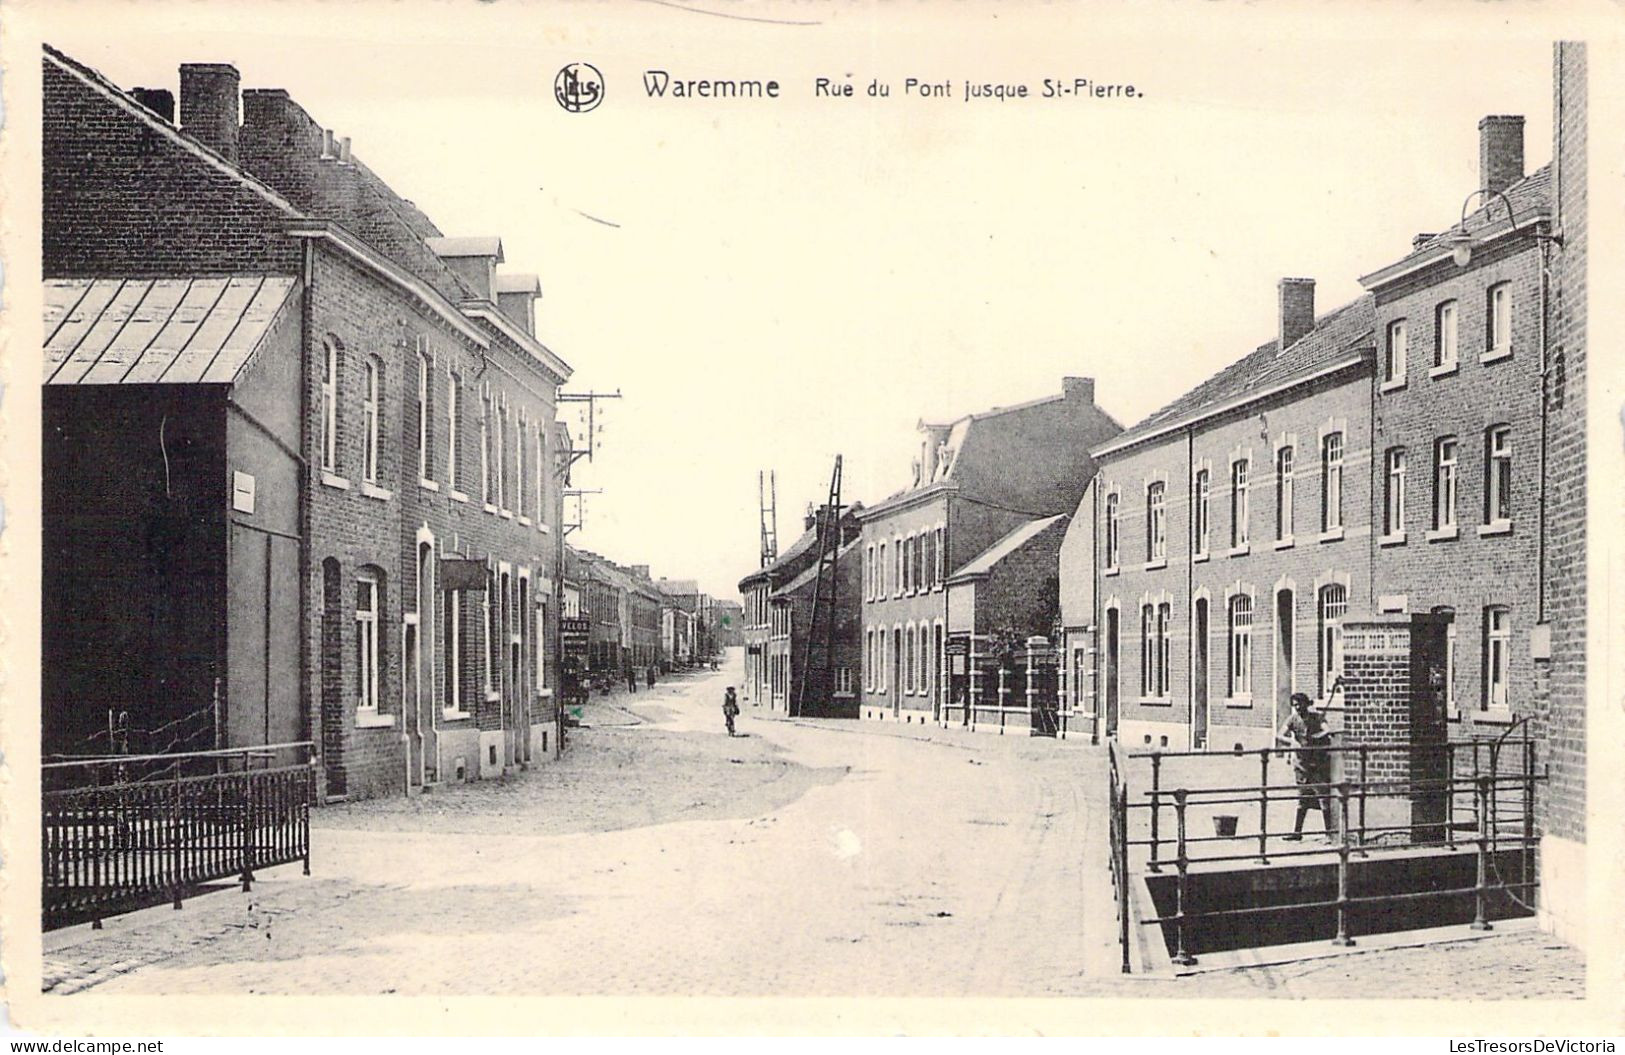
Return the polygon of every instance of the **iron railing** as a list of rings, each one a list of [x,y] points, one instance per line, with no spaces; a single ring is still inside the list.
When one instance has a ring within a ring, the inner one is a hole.
[[[1109,768],[1111,868],[1117,901],[1123,972],[1130,972],[1130,891],[1141,850],[1145,873],[1174,872],[1172,908],[1138,922],[1171,930],[1172,963],[1186,967],[1197,962],[1188,939],[1192,924],[1325,909],[1335,915],[1334,945],[1353,945],[1351,918],[1358,907],[1472,895],[1474,929],[1490,930],[1489,904],[1498,894],[1525,910],[1539,884],[1536,863],[1535,788],[1547,776],[1537,772],[1533,741],[1502,738],[1431,745],[1391,744],[1273,748],[1252,751],[1123,753],[1112,743]],[[1265,865],[1285,858],[1312,864],[1335,859],[1337,896],[1328,899],[1193,910],[1191,872],[1211,866]],[[1473,850],[1476,856],[1475,880],[1466,886],[1431,882],[1423,889],[1351,894],[1351,859],[1418,850]],[[1324,845],[1285,842],[1301,835],[1270,823],[1271,804],[1301,801],[1325,795],[1331,806]],[[1232,767],[1256,756],[1257,783],[1182,778],[1171,783],[1163,771],[1170,761],[1195,758]],[[1296,755],[1315,756],[1324,773],[1337,763],[1341,774],[1321,783],[1272,783],[1272,758]],[[1149,764],[1150,784],[1141,801],[1131,799],[1127,767],[1137,761]],[[1404,823],[1373,823],[1369,810],[1376,803],[1389,815],[1396,803],[1414,811]],[[1238,810],[1215,819],[1213,835],[1192,834],[1192,821],[1216,807]],[[1515,882],[1501,875],[1500,862],[1510,847],[1519,863]],[[1396,758],[1407,762],[1407,777],[1382,779],[1374,770],[1391,767]],[[1241,810],[1257,803],[1256,831],[1240,831]],[[1136,837],[1135,823],[1143,817],[1144,837]]]
[[[97,926],[107,916],[170,902],[179,910],[184,898],[206,883],[234,877],[249,891],[255,870],[298,861],[310,873],[309,807],[317,787],[310,741],[260,747],[159,756],[115,756],[47,762],[42,766],[47,790],[42,793],[42,922],[46,930],[88,921]],[[291,752],[306,756],[301,763],[272,765]]]

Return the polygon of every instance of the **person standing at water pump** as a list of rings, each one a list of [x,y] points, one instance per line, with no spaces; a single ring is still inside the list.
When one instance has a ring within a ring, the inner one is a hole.
[[[1311,698],[1302,692],[1291,696],[1292,713],[1278,734],[1277,742],[1280,746],[1298,748],[1292,752],[1292,763],[1298,790],[1298,801],[1293,833],[1283,836],[1287,841],[1301,841],[1305,818],[1311,809],[1318,808],[1321,813],[1325,835],[1328,841],[1333,837],[1330,785],[1331,774],[1330,733],[1326,731],[1323,715],[1311,711]]]

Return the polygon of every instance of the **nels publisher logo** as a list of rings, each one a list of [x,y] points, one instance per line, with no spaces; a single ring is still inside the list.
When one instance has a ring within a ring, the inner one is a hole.
[[[555,97],[562,109],[572,113],[583,113],[595,109],[602,101],[604,94],[604,83],[600,70],[588,63],[571,63],[561,69],[555,79]]]

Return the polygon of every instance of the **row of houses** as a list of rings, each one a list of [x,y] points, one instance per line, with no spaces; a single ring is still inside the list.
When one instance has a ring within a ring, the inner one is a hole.
[[[617,683],[628,678],[640,683],[654,673],[681,671],[706,663],[725,648],[737,643],[738,604],[719,601],[700,590],[694,579],[651,578],[649,565],[620,565],[601,555],[565,545],[562,612],[567,620],[574,620],[579,649],[566,649],[564,660],[570,673],[597,684]]]
[[[1067,377],[1062,395],[940,423],[922,421],[910,485],[876,504],[817,512],[789,550],[740,581],[747,617],[747,692],[761,704],[811,714],[1086,738],[1168,750],[1235,750],[1272,744],[1294,692],[1306,692],[1332,713],[1344,710],[1346,625],[1401,626],[1421,617],[1442,628],[1435,644],[1414,646],[1451,739],[1491,738],[1527,726],[1548,769],[1539,809],[1547,899],[1573,923],[1584,902],[1584,627],[1585,86],[1583,45],[1555,49],[1553,162],[1526,172],[1523,117],[1487,116],[1480,124],[1480,181],[1461,210],[1361,275],[1362,296],[1324,311],[1311,278],[1281,279],[1273,337],[1127,429],[1095,405],[1092,381]],[[826,669],[810,668],[808,641],[831,630],[813,622],[809,575],[836,530],[835,646]]]
[[[575,452],[555,409],[573,368],[537,336],[538,276],[508,271],[500,237],[449,237],[282,89],[244,89],[232,65],[183,64],[177,94],[168,88],[123,88],[50,46],[43,62],[43,753],[54,758],[286,745],[288,758],[313,758],[322,801],[375,796],[494,776],[556,757],[561,747],[566,618],[593,617],[594,670],[689,664],[711,644],[710,601],[689,584],[667,583],[565,547],[562,502]]]

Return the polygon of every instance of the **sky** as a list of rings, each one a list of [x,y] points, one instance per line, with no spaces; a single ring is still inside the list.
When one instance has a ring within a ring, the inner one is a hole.
[[[844,501],[875,502],[908,484],[918,424],[1059,393],[1063,375],[1093,376],[1100,406],[1128,426],[1274,335],[1278,278],[1315,277],[1321,312],[1359,295],[1358,277],[1404,255],[1414,234],[1448,227],[1478,180],[1477,120],[1487,114],[1525,114],[1527,170],[1550,160],[1550,32],[1503,6],[1403,8],[1404,19],[1333,17],[1329,7],[1230,7],[1024,6],[882,7],[694,0],[695,10],[659,0],[640,3],[145,5],[138,25],[94,3],[33,11],[45,39],[123,86],[176,87],[181,61],[233,62],[247,87],[282,87],[449,235],[500,235],[508,270],[540,275],[539,337],[576,369],[566,391],[620,391],[623,399],[601,405],[599,445],[572,485],[594,490],[573,543],[729,598],[758,561],[757,472],[776,471],[780,545],[797,536],[806,505],[823,500],[835,454],[844,457]],[[777,79],[779,99],[647,99],[641,79],[650,68],[685,78]],[[605,99],[592,113],[567,113],[552,97],[556,72],[575,61],[603,71]],[[1044,78],[1135,84],[1138,99],[1038,98]],[[964,80],[1029,87],[1029,99],[963,102]],[[907,78],[951,84],[949,100],[904,94]],[[815,78],[848,81],[855,98],[816,98]],[[875,78],[891,87],[884,100],[866,95]]]

